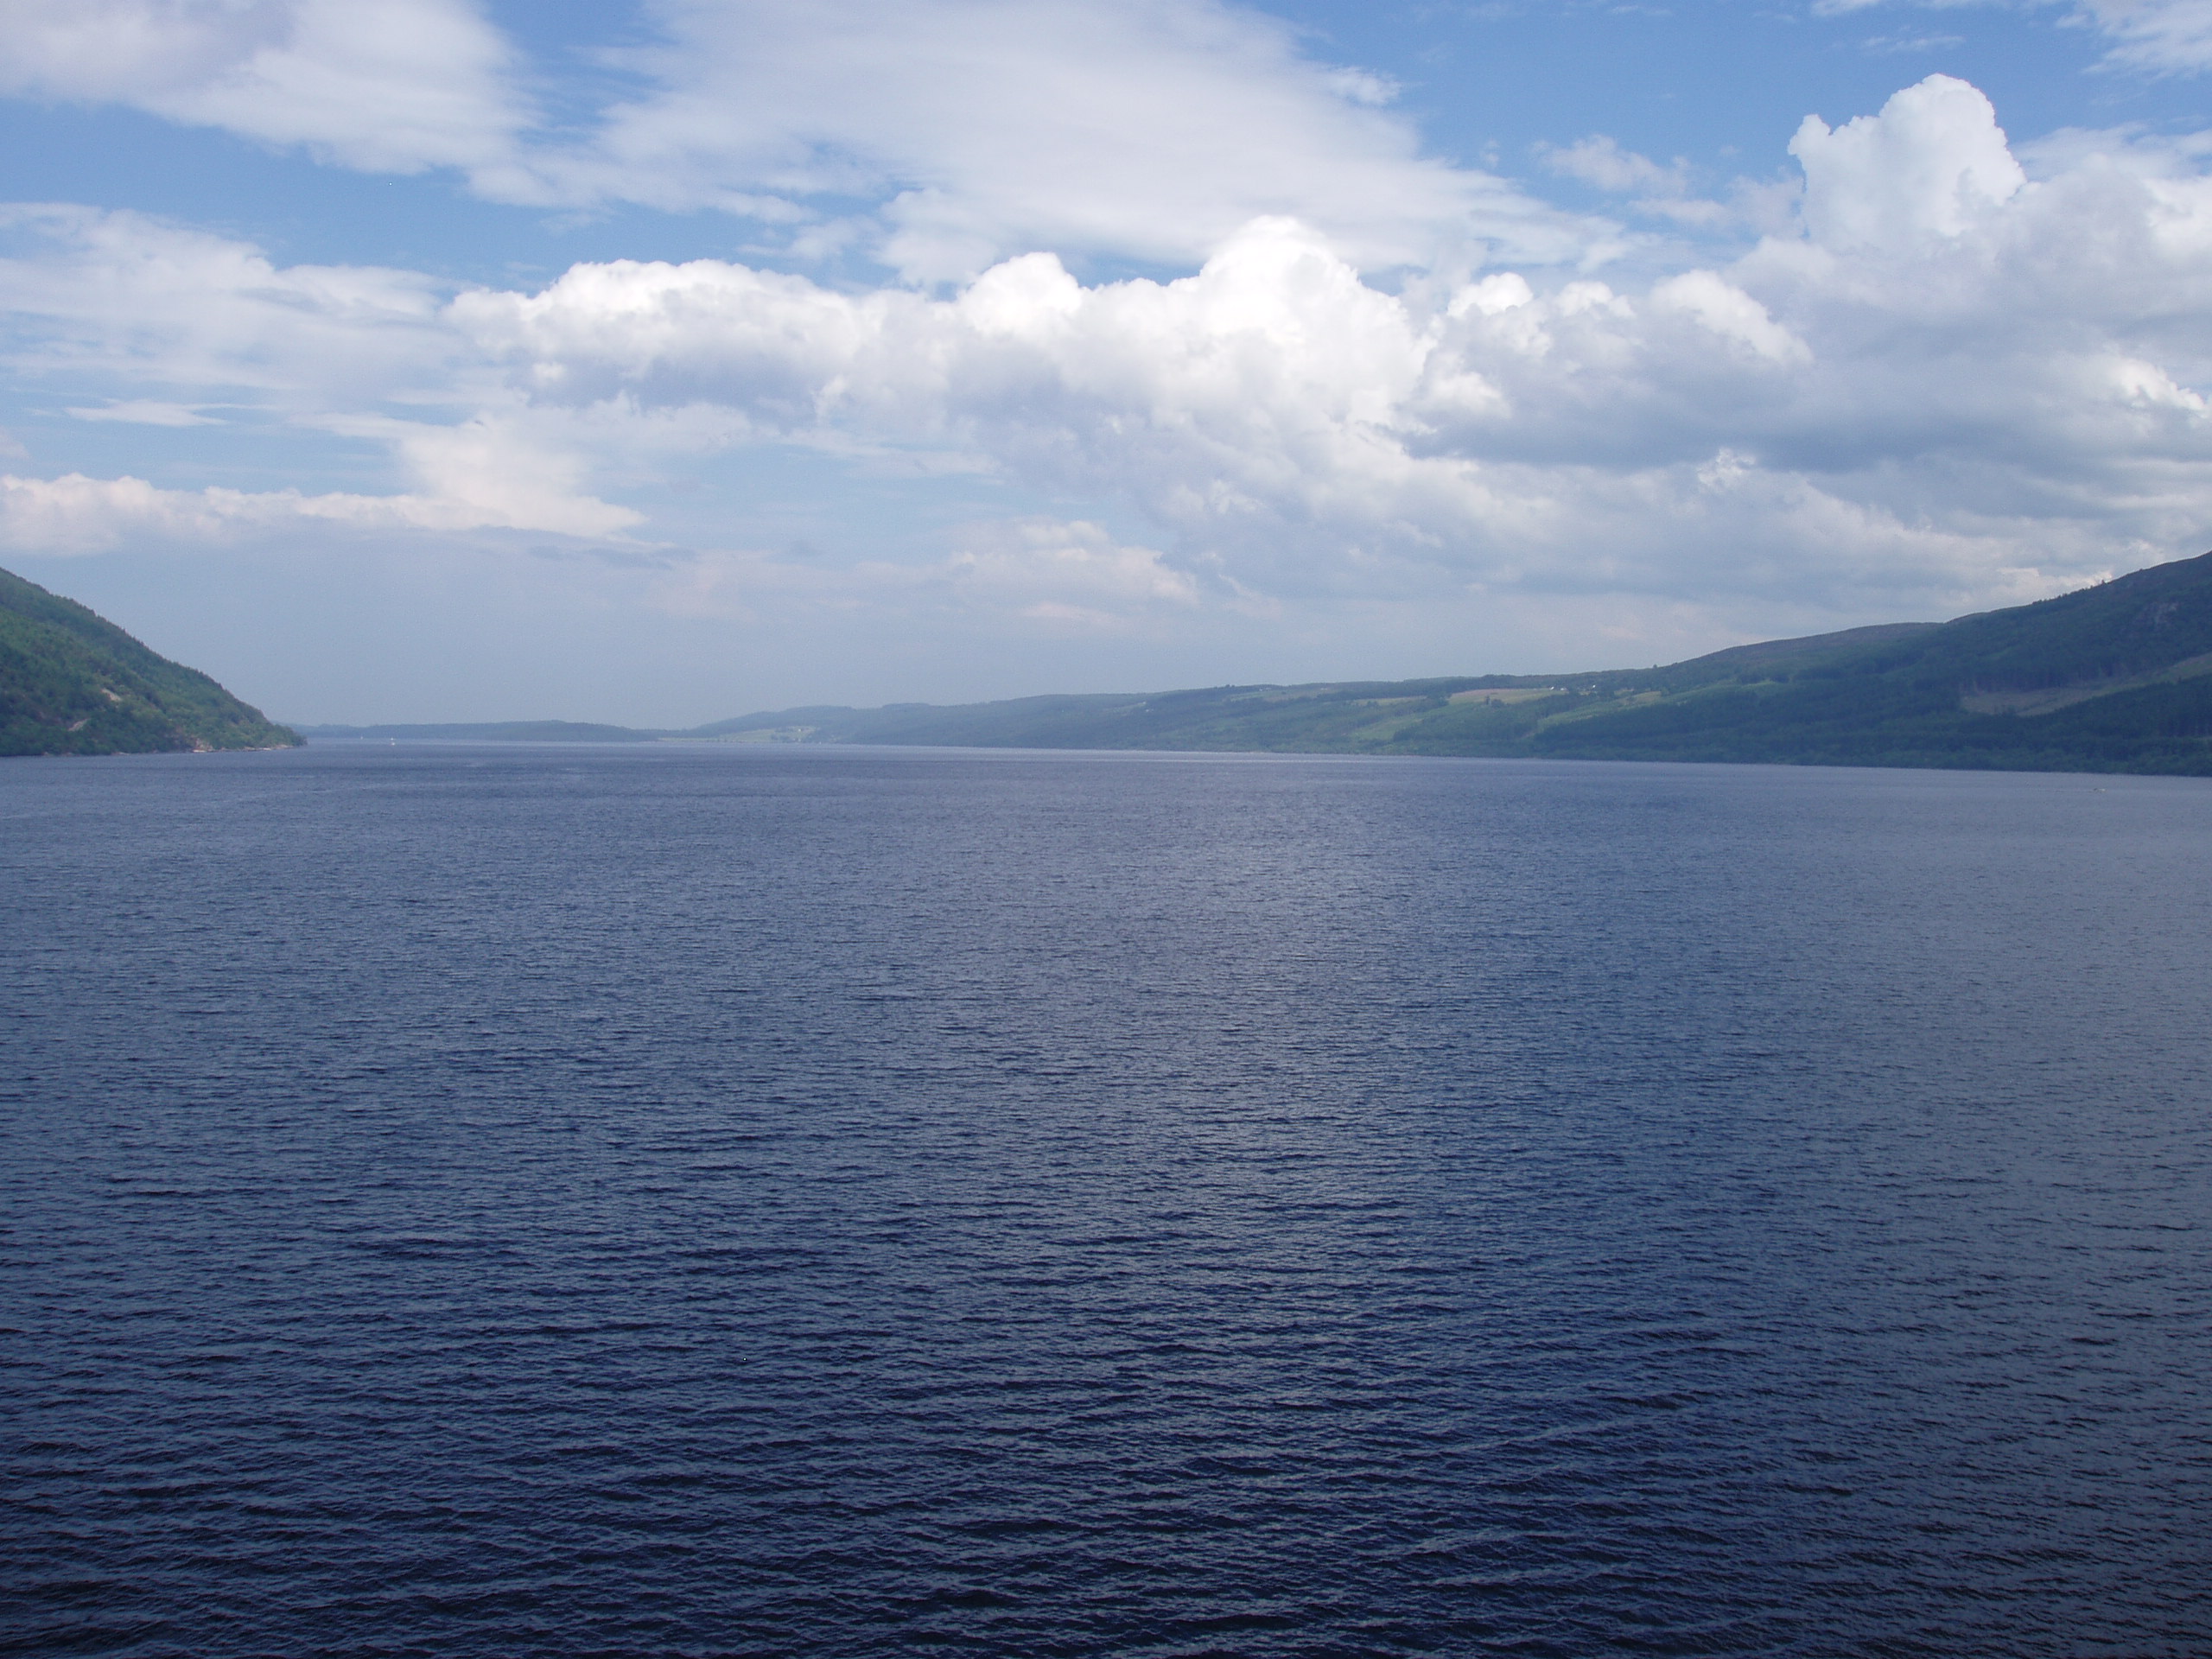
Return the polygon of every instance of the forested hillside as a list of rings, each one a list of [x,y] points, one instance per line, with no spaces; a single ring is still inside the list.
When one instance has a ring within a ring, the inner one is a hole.
[[[113,753],[275,747],[297,744],[300,738],[232,696],[209,677],[164,658],[86,607],[0,569],[0,756]]]

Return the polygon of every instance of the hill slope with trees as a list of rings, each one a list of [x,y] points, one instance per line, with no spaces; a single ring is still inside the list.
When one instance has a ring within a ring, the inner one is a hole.
[[[1937,623],[1893,624],[1736,647],[1672,665],[1560,675],[1466,677],[1408,681],[1223,687],[1153,694],[1051,696],[961,706],[813,707],[765,711],[682,732],[534,723],[500,726],[319,728],[312,735],[820,743],[1539,757],[2212,774],[2212,554],[2145,569],[2049,601]]]
[[[0,756],[120,753],[279,747],[300,743],[298,734],[266,719],[206,675],[164,658],[93,611],[10,573],[0,570]]]
[[[691,736],[905,744],[1250,750],[2212,773],[2212,554],[2146,569],[2046,601],[1932,624],[1897,624],[1739,647],[1655,669],[1319,685],[1228,687],[1148,696],[1040,697],[963,707],[781,710],[718,723]]]

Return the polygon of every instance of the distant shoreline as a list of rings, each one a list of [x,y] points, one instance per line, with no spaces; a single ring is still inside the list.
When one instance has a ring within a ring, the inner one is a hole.
[[[559,721],[303,726],[309,740],[772,744],[1616,760],[2212,776],[2212,554],[2146,569],[2039,603],[1935,623],[1884,625],[1732,648],[1670,665],[1566,674],[1447,677],[1404,681],[1237,685],[1155,693],[1042,696],[962,705],[894,704],[868,709],[820,705],[767,710],[679,730]]]

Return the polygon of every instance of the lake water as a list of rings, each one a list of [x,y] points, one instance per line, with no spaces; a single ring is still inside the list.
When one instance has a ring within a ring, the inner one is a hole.
[[[710,747],[423,747],[0,764],[0,1276],[5,1466],[0,1652],[139,1655],[2203,1655],[2212,1628],[2212,786],[2198,780],[1554,763]]]

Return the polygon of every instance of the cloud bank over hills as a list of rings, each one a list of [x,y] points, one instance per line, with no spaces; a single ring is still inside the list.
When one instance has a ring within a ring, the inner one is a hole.
[[[464,283],[418,268],[288,263],[224,230],[101,205],[18,206],[0,218],[10,366],[86,428],[200,447],[230,435],[300,456],[296,481],[10,464],[0,493],[0,542],[20,556],[312,547],[353,561],[422,543],[460,562],[534,559],[532,582],[582,583],[591,605],[862,641],[901,622],[998,639],[1255,638],[1331,626],[1381,640],[1393,613],[1567,632],[1611,618],[1653,656],[1727,632],[2015,604],[2194,550],[2212,521],[2212,190],[2202,136],[2086,126],[2014,143],[1974,84],[1929,73],[1871,110],[1805,115],[1780,175],[1694,194],[1689,172],[1595,137],[1553,151],[1553,169],[1621,198],[1612,216],[1543,202],[1529,186],[1428,154],[1382,79],[1331,66],[1281,19],[1216,4],[666,3],[639,13],[635,35],[552,85],[482,10],[449,0],[383,6],[107,0],[7,8],[14,91],[42,99],[118,103],[376,173],[451,169],[486,200],[565,211],[712,212],[759,246],[743,257],[586,259],[536,283]],[[2112,3],[2082,10],[2115,64],[2181,74],[2202,67],[2212,8]],[[830,537],[732,537],[728,495],[685,481],[748,465],[816,480]]]

